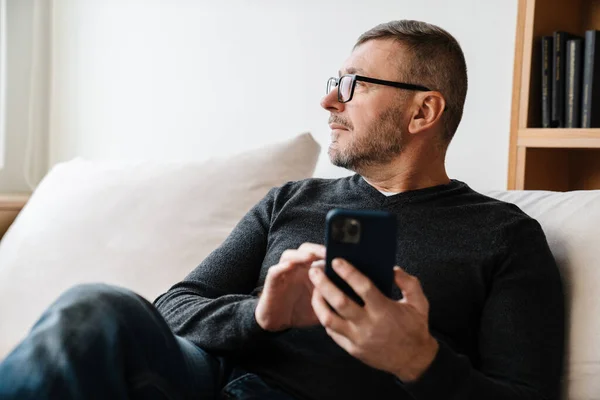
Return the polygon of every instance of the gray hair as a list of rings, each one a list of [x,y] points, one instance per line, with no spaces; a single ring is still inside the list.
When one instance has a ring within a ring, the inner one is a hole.
[[[408,51],[409,57],[408,64],[408,70],[402,71],[404,78],[412,80],[408,83],[419,84],[440,92],[446,101],[447,108],[442,117],[445,143],[449,143],[455,134],[461,120],[468,86],[467,69],[463,52],[458,42],[450,33],[439,27],[425,22],[409,20],[399,20],[381,24],[369,30],[361,35],[354,47],[358,46],[370,40],[383,39],[392,39],[401,43]]]

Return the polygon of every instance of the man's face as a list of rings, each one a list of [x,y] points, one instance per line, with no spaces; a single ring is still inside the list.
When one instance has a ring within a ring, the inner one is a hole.
[[[340,104],[337,99],[337,88],[322,99],[321,106],[330,112],[329,125],[331,129],[332,142],[328,152],[331,161],[334,165],[358,172],[365,167],[387,163],[399,155],[403,146],[404,128],[408,123],[404,117],[403,108],[405,104],[406,92],[396,88],[357,81],[352,101]],[[399,60],[402,56],[403,50],[399,44],[390,40],[371,40],[357,47],[346,61],[340,71],[340,75],[355,74],[379,79],[395,81],[399,80]]]

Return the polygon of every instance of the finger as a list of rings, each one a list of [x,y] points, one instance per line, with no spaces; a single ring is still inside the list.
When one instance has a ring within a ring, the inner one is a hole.
[[[314,312],[322,326],[333,331],[340,333],[349,331],[348,322],[343,320],[341,317],[331,310],[324,297],[320,294],[318,290],[314,290],[312,294],[311,303]]]
[[[373,282],[347,261],[340,258],[337,258],[332,261],[332,266],[334,270],[343,280],[347,282],[352,289],[362,298],[366,306],[370,305],[376,307],[382,304],[387,299],[375,285]]]
[[[287,250],[282,253],[280,258],[280,262],[290,262],[296,264],[309,264],[320,259],[322,259],[313,253],[301,252],[297,250]]]
[[[427,315],[429,311],[429,303],[424,293],[420,282],[418,278],[409,274],[398,266],[394,267],[395,281],[402,293],[403,297],[401,301],[412,305],[423,315]]]
[[[305,244],[298,249],[291,249],[285,250],[282,254],[280,258],[280,262],[289,261],[297,263],[310,263],[317,260],[324,259],[325,255],[325,252],[320,250],[319,245]]]
[[[267,275],[265,279],[265,287],[269,283],[275,283],[273,282],[281,283],[285,278],[286,273],[291,270],[292,270],[293,264],[289,262],[280,262],[280,263],[270,267],[267,272]]]
[[[334,284],[328,278],[322,270],[314,268],[316,269],[311,269],[309,273],[311,281],[320,294],[331,307],[345,320],[355,320],[361,317],[364,312],[364,309],[351,299]]]
[[[304,242],[306,243],[301,244],[298,250],[303,251],[307,251],[315,254],[321,257],[321,258],[325,258],[326,253],[326,249],[324,245],[323,245],[312,243]]]
[[[318,270],[324,271],[325,267],[325,260],[317,260],[319,261],[314,261],[311,265],[308,271],[309,274],[311,272],[309,271],[313,268],[320,269]],[[307,288],[312,291],[314,287],[314,286],[311,280],[309,279],[307,283]]]

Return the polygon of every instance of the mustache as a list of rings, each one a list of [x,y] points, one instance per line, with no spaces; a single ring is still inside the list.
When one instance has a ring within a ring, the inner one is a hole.
[[[331,115],[329,116],[328,124],[332,124],[333,123],[341,125],[348,129],[353,129],[353,127],[351,123],[345,119],[337,115]]]

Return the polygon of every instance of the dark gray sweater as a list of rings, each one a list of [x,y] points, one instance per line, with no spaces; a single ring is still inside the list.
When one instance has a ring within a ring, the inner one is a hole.
[[[332,180],[312,179],[290,183],[271,190],[239,223],[224,243],[183,280],[157,299],[155,304],[174,332],[213,354],[229,357],[246,370],[257,373],[268,382],[302,399],[408,399],[425,400],[458,399],[487,400],[558,399],[564,344],[564,302],[560,276],[540,225],[515,206],[478,194],[463,183],[453,180],[449,184],[402,193],[386,197],[357,175],[351,177]],[[277,334],[262,331],[254,317],[258,290],[262,286],[269,267],[276,264],[284,250],[297,247],[304,242],[324,243],[325,215],[331,208],[378,209],[393,212],[398,216],[397,264],[419,278],[430,304],[430,330],[440,343],[440,350],[432,365],[417,383],[405,384],[386,373],[370,368],[349,355],[329,338],[321,326],[290,330]]]

